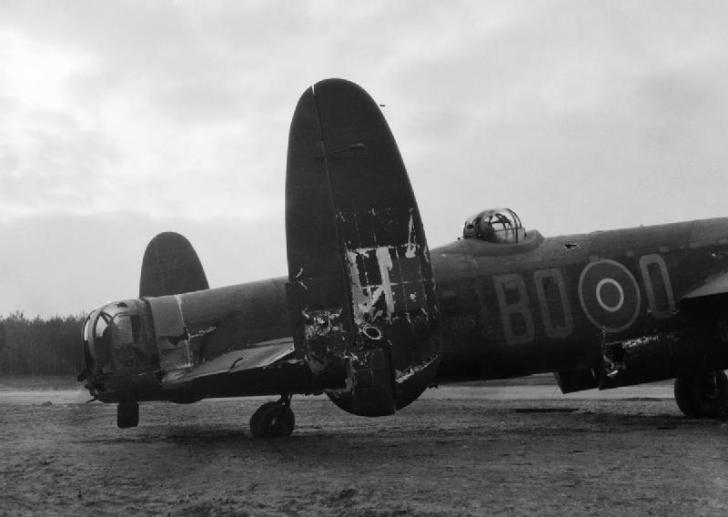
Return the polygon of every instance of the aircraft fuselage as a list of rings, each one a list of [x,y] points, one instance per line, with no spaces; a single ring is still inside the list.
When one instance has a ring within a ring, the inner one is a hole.
[[[503,378],[556,371],[563,391],[636,384],[728,367],[725,319],[714,306],[696,308],[702,314],[685,318],[681,298],[728,268],[728,217],[673,224],[545,238],[533,231],[521,244],[498,244],[467,238],[430,250],[440,314],[441,360],[436,383]],[[278,278],[137,301],[127,301],[123,312],[136,303],[142,318],[134,339],[138,344],[125,350],[111,350],[109,365],[102,368],[106,379],[103,400],[112,401],[122,397],[131,377],[136,399],[172,398],[153,374],[206,363],[225,353],[269,340],[290,337],[290,319],[286,295],[287,277]],[[287,390],[291,392],[317,392],[326,387],[326,380],[317,378],[303,364],[246,378],[246,382],[212,380],[198,383],[189,397],[275,394]],[[176,324],[189,338],[189,353],[161,357],[159,328]]]
[[[607,387],[674,377],[697,369],[719,339],[712,331],[698,328],[681,316],[681,297],[728,267],[728,218],[545,238],[534,232],[523,244],[496,244],[467,238],[431,250],[441,322],[442,359],[437,382],[503,378],[545,372],[576,372],[601,368],[606,348],[617,346],[615,354],[639,352],[639,360],[601,385]],[[247,344],[291,335],[285,289],[286,277],[177,295],[188,329],[192,335],[217,325],[226,330],[211,334],[203,346],[192,348],[202,361]],[[720,364],[728,365],[724,352]]]
[[[467,238],[431,251],[443,328],[443,360],[438,377],[444,380],[471,378],[500,378],[544,372],[575,372],[600,367],[606,348],[621,344],[621,351],[645,353],[640,359],[639,372],[626,370],[602,387],[669,378],[698,369],[716,336],[710,330],[694,328],[694,320],[682,318],[680,299],[728,266],[728,219],[722,218],[533,240],[518,244],[495,244]]]

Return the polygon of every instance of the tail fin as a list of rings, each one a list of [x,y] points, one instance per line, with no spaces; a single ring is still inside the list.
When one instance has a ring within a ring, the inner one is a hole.
[[[319,82],[301,96],[290,128],[286,192],[286,220],[289,274],[289,306],[297,354],[305,359],[315,374],[340,376],[345,369],[345,390],[328,394],[337,405],[357,415],[375,416],[390,414],[415,400],[434,379],[439,361],[438,313],[434,291],[434,282],[424,230],[409,179],[390,129],[376,103],[362,88],[348,81],[333,79]]]
[[[147,246],[142,264],[139,293],[140,297],[155,297],[208,289],[209,285],[200,261],[190,242],[183,236],[174,232],[163,232],[154,237]]]

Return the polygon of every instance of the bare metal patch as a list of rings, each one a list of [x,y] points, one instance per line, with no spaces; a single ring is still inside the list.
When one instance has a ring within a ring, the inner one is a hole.
[[[395,381],[397,384],[401,384],[427,368],[437,361],[440,355],[435,355],[419,364],[411,366],[403,371],[395,370]]]
[[[406,258],[415,258],[417,249],[417,244],[415,243],[414,218],[412,214],[410,216],[408,226],[408,240],[405,255]]]
[[[640,369],[650,362],[666,347],[678,342],[679,336],[674,333],[648,335],[626,340],[607,343],[603,345],[602,361],[605,375],[607,379],[616,379],[629,370],[635,368]]]

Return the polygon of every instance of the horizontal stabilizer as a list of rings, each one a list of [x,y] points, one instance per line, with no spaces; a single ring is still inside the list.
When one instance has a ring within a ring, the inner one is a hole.
[[[165,232],[159,234],[151,240],[146,249],[143,260],[141,272],[139,297],[158,297],[208,289],[208,282],[198,256],[189,241],[183,236],[174,232]]]
[[[283,338],[260,343],[248,348],[232,351],[221,355],[186,371],[173,371],[164,378],[164,383],[167,387],[177,384],[183,384],[200,378],[223,374],[232,374],[267,367],[277,362],[293,358],[294,354],[294,344],[292,338]]]

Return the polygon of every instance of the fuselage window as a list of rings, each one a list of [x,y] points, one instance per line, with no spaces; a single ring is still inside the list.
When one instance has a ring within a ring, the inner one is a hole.
[[[103,312],[101,312],[97,318],[95,323],[94,334],[95,339],[101,339],[105,337],[105,332],[111,319],[109,315]]]

